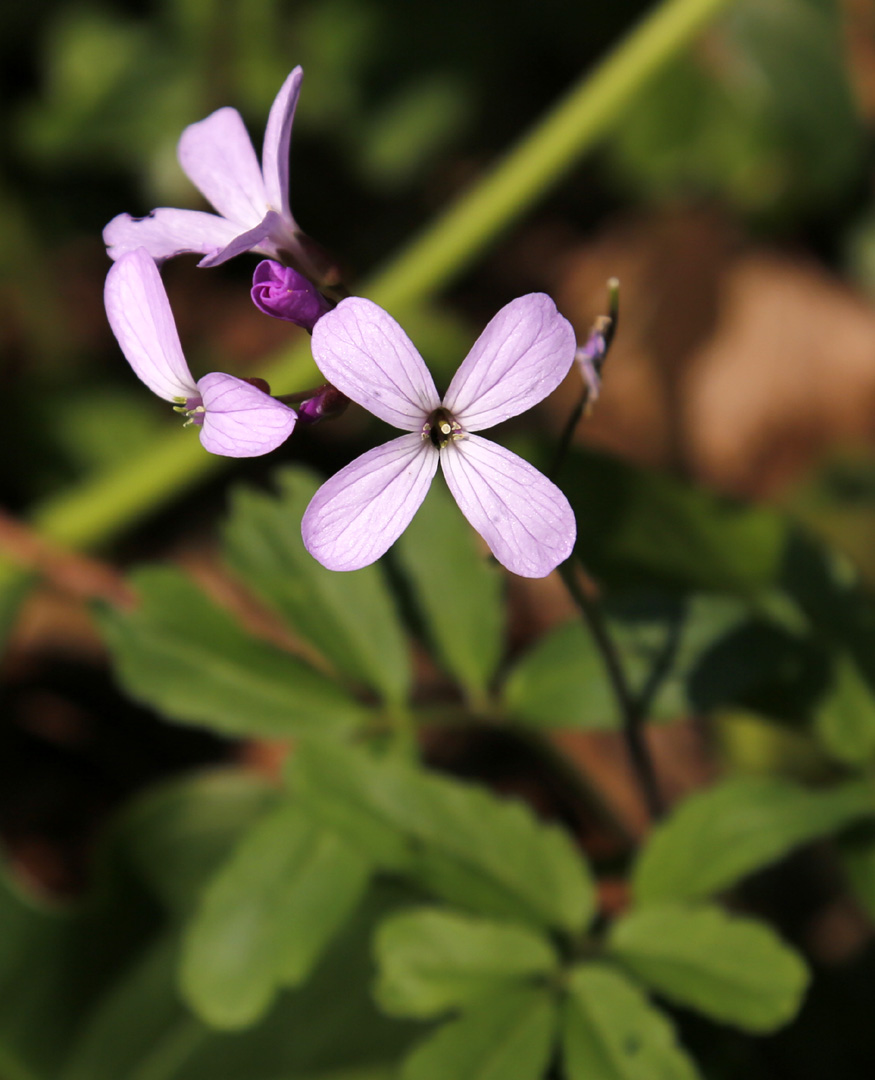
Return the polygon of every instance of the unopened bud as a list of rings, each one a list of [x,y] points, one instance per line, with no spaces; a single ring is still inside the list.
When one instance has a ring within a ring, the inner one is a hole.
[[[340,391],[330,384],[325,384],[311,397],[296,406],[299,422],[313,424],[325,419],[331,419],[341,414],[346,408],[350,400]]]
[[[334,306],[316,288],[310,281],[297,271],[272,260],[262,260],[255,269],[251,294],[254,303],[263,313],[291,322],[311,332],[318,319]]]

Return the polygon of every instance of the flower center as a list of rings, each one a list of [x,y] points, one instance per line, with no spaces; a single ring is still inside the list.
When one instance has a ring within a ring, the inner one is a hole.
[[[186,417],[185,421],[183,426],[196,425],[200,426],[204,423],[205,409],[200,395],[194,395],[186,399],[180,398],[175,399],[179,404],[173,406],[174,411],[178,412]]]
[[[445,448],[451,441],[460,439],[465,437],[465,433],[459,423],[446,408],[439,407],[428,416],[422,427],[422,439],[428,438],[434,447],[439,450]]]

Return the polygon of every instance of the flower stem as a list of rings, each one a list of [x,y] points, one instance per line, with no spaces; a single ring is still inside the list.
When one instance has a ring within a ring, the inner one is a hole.
[[[571,559],[559,567],[562,579],[580,612],[601,656],[616,699],[621,719],[623,738],[651,820],[658,820],[665,811],[655,769],[644,736],[645,716],[641,701],[632,691],[627,681],[621,658],[608,629],[601,606],[579,583]]]
[[[503,229],[507,228],[572,167],[608,130],[656,71],[686,47],[702,28],[729,0],[665,0],[561,100],[541,123],[497,163],[495,167],[384,268],[363,284],[360,291],[396,313],[413,307],[465,269]],[[190,433],[172,431],[118,465],[42,502],[30,519],[47,538],[78,548],[96,545],[211,474],[228,467],[229,459],[207,455]],[[281,390],[307,384],[316,374],[306,340],[264,362],[264,375]]]

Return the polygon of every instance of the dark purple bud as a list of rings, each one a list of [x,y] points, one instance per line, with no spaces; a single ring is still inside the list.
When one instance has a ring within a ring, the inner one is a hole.
[[[316,288],[311,282],[295,270],[272,260],[262,260],[255,269],[251,294],[254,303],[263,313],[291,322],[311,332],[316,321],[334,306]]]
[[[331,419],[341,414],[346,408],[350,400],[340,391],[330,384],[325,384],[310,398],[296,406],[299,422],[312,424],[325,419]]]

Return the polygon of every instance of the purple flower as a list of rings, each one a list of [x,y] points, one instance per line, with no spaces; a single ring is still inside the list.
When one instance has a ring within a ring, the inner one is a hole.
[[[578,365],[585,387],[587,403],[594,404],[600,395],[601,385],[601,369],[608,350],[608,345],[602,325],[598,321],[585,343],[577,348],[574,359]]]
[[[421,505],[440,462],[447,482],[464,515],[486,541],[496,558],[511,571],[525,577],[543,577],[570,555],[577,533],[571,506],[560,490],[527,462],[502,447],[475,434],[534,406],[557,387],[573,364],[575,333],[546,294],[530,294],[510,302],[491,320],[456,373],[442,402],[423,360],[397,322],[377,305],[363,298],[347,298],[315,324],[312,341],[313,357],[327,379],[348,397],[406,434],[362,455],[321,486],[301,521],[304,543],[313,556],[331,570],[355,570],[375,561],[396,541]]]
[[[255,269],[251,294],[254,304],[264,313],[293,323],[311,332],[317,320],[333,306],[307,278],[293,269],[271,260],[262,260]]]
[[[128,214],[117,215],[104,229],[103,239],[113,260],[143,246],[157,262],[184,253],[202,254],[200,266],[215,266],[249,249],[276,258],[280,252],[304,259],[300,235],[289,205],[289,154],[292,122],[304,72],[297,66],[286,79],[271,108],[265,133],[261,168],[239,112],[231,107],[222,108],[184,130],[178,145],[178,157],[184,172],[219,213],[167,208],[154,209],[146,218],[134,219]]]
[[[186,415],[187,422],[200,426],[200,439],[205,449],[214,454],[235,457],[257,456],[271,451],[287,439],[296,424],[296,412],[249,382],[224,373],[209,373],[195,383],[186,363],[167,296],[156,265],[146,249],[141,248],[121,256],[110,269],[106,282],[104,298],[108,320],[122,350],[137,376],[159,397],[176,403],[176,409]]]

